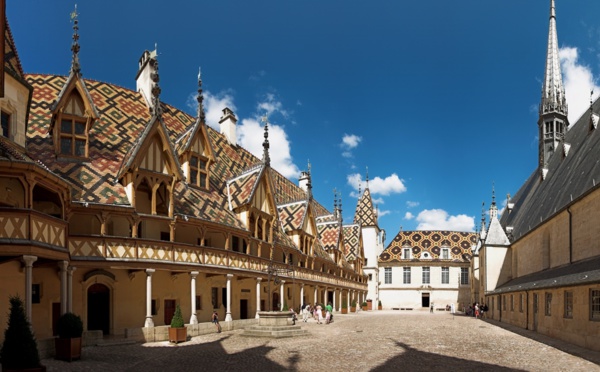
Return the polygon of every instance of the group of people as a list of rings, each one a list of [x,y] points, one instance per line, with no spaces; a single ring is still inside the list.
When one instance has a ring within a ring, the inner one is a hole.
[[[308,319],[312,316],[313,319],[317,321],[317,324],[323,324],[323,322],[326,324],[333,322],[333,308],[330,302],[323,308],[321,304],[316,304],[316,303],[312,305],[310,304],[305,304],[302,308],[302,316],[303,322],[308,322]],[[323,318],[323,309],[325,311],[325,315]]]
[[[480,318],[484,318],[485,314],[488,310],[488,306],[485,304],[480,304],[476,302],[471,305],[469,305],[469,307],[466,312],[467,316],[472,316],[478,319]]]

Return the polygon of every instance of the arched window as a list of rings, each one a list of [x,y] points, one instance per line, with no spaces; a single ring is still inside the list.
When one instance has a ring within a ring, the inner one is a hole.
[[[75,88],[71,93],[65,105],[60,119],[59,132],[58,136],[59,140],[59,152],[61,155],[81,157],[87,157],[88,153],[88,138],[87,123],[88,119],[85,116],[85,107],[82,98]]]

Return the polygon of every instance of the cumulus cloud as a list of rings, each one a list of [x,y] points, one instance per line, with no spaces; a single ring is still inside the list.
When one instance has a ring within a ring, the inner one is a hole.
[[[394,173],[386,178],[376,177],[369,181],[368,187],[372,194],[377,194],[387,196],[391,194],[397,194],[405,192],[407,190],[402,180]],[[355,190],[359,190],[359,185],[363,185],[363,188],[366,187],[366,183],[362,181],[362,176],[358,173],[347,175],[347,183],[352,186]]]
[[[347,158],[351,158],[353,155],[351,150],[352,150],[357,147],[362,140],[362,137],[352,134],[344,134],[340,147],[343,149],[342,156]]]
[[[417,215],[416,219],[419,223],[416,230],[439,230],[462,231],[466,231],[473,232],[475,225],[473,217],[462,214],[455,216],[451,216],[445,211],[441,209],[434,209],[430,210],[424,210]]]
[[[408,208],[411,208],[416,207],[421,203],[414,201],[407,201],[406,204]]]
[[[289,118],[290,114],[287,110],[283,108],[283,103],[277,99],[273,93],[268,93],[263,101],[257,103],[257,111],[260,113],[265,114],[269,116],[276,112],[280,113],[284,118]]]
[[[207,124],[213,128],[219,130],[219,120],[222,114],[222,110],[226,107],[230,108],[235,114],[236,108],[232,90],[227,90],[214,94],[208,91],[203,92],[204,99],[203,102]],[[195,116],[198,107],[197,96],[197,92],[193,92],[188,96],[187,105],[193,112]]]
[[[386,215],[391,214],[391,211],[389,210],[379,210],[378,213],[378,217],[382,217]]]
[[[375,204],[384,204],[384,199],[382,198],[372,198],[372,202]]]
[[[404,216],[405,221],[406,220],[410,220],[414,218],[414,215],[411,213],[410,212],[406,212]]]
[[[568,118],[571,125],[575,123],[584,112],[589,109],[590,92],[594,90],[594,100],[600,93],[600,88],[596,83],[590,67],[580,64],[578,49],[574,47],[561,47],[559,53],[565,88],[565,94],[567,99],[569,111]]]
[[[298,178],[300,172],[298,167],[293,163],[290,151],[290,143],[283,127],[278,125],[269,123],[269,142],[270,146],[269,153],[271,161],[271,166],[287,178]],[[245,148],[257,157],[262,158],[263,154],[264,126],[255,118],[246,118],[241,121],[237,128],[237,134],[240,145]]]

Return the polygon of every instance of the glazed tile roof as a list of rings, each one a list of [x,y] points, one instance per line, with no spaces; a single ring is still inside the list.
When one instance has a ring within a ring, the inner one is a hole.
[[[477,233],[467,232],[435,231],[400,231],[386,248],[379,256],[379,263],[422,261],[439,261],[443,262],[448,260],[440,259],[441,248],[446,247],[450,248],[450,259],[447,261],[458,262],[470,262],[472,256],[471,247],[477,243]],[[402,259],[402,248],[411,247],[411,259]],[[422,252],[429,252],[431,259],[419,259]]]
[[[283,227],[285,231],[301,230],[303,226],[305,218],[307,214],[308,201],[301,201],[299,202],[291,203],[278,206],[279,217],[282,222]]]
[[[263,168],[256,168],[237,177],[231,180],[227,181],[227,193],[229,200],[230,209],[234,210],[240,206],[245,205],[250,202],[257,184],[258,184]]]
[[[363,226],[378,226],[377,217],[373,205],[371,195],[369,188],[366,188],[361,196],[358,201],[355,214],[354,223],[359,224]]]
[[[360,225],[354,224],[350,225],[343,226],[343,232],[345,252],[344,253],[347,261],[352,261],[362,257],[360,242],[361,236],[361,230]]]
[[[338,248],[339,240],[341,233],[339,220],[334,222],[317,222],[317,228],[319,235],[321,241],[325,250],[330,251]]]

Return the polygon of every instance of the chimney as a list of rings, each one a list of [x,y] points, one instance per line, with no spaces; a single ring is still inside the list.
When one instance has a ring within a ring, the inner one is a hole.
[[[158,81],[158,69],[157,54],[156,50],[151,52],[147,50],[145,50],[139,60],[139,69],[136,76],[136,90],[141,93],[150,109],[154,108],[154,102],[152,90]]]
[[[303,191],[308,192],[308,190],[310,182],[310,174],[306,171],[302,171],[300,176],[299,179],[299,186]]]
[[[222,111],[223,113],[219,121],[220,129],[220,133],[224,135],[227,139],[229,143],[233,145],[237,145],[236,128],[237,119],[231,109],[225,107]]]

